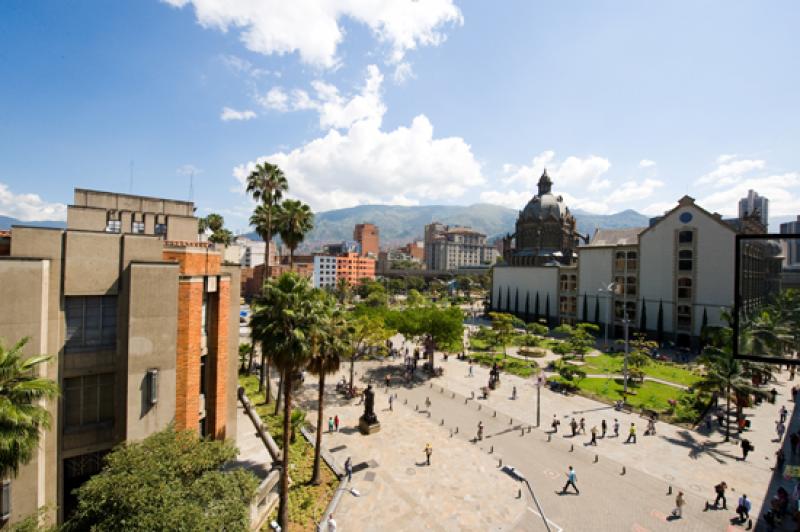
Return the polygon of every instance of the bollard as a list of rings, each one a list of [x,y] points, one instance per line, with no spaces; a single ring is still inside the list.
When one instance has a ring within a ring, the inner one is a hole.
[[[493,413],[493,417],[497,417],[497,413],[495,410]]]
[[[453,436],[453,431],[454,430],[450,429],[450,438],[454,437]]]
[[[407,405],[408,404],[408,400],[406,399],[404,399],[404,405]]]
[[[431,413],[429,410],[427,413],[429,418],[431,417]]]
[[[528,433],[532,432],[531,431],[531,427],[529,426],[527,430]]]
[[[444,419],[442,419],[440,425],[441,426],[445,425],[444,424]]]
[[[548,433],[547,436],[548,436],[548,440],[546,441],[550,442],[552,437],[552,433]]]
[[[452,398],[455,398],[455,394],[453,391],[452,396]]]
[[[457,427],[456,426],[455,433],[457,434],[459,432],[459,428]]]
[[[415,411],[419,411],[419,405],[415,405]]]
[[[574,452],[574,444],[571,444],[570,451],[570,452]]]
[[[502,467],[503,463],[502,458],[499,458],[498,461],[499,461],[498,466],[500,468]]]
[[[513,420],[511,417],[509,420],[509,425],[513,425]]]
[[[478,410],[480,411],[482,407],[482,405],[480,404],[478,404]]]
[[[622,468],[621,475],[625,475],[626,473],[626,469],[624,465]]]
[[[521,427],[521,437],[524,437],[525,433],[525,431],[524,427]]]
[[[518,492],[517,497],[518,499],[522,498],[522,492],[521,488],[517,490],[519,491]]]
[[[489,454],[493,454],[494,448],[493,450],[493,446],[494,445],[490,446],[490,449]]]
[[[594,461],[596,464],[599,460],[599,457],[596,453],[595,455]]]
[[[672,487],[671,484],[668,488],[668,490],[667,495],[671,495],[672,493]]]
[[[468,402],[468,399],[465,398],[465,404],[469,403]]]

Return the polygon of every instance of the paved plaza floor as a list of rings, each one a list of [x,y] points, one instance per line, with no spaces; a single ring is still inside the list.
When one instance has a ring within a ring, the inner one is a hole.
[[[540,511],[523,484],[502,471],[499,464],[515,466],[529,481],[552,530],[741,530],[733,518],[736,499],[744,492],[753,500],[753,516],[757,516],[773,474],[775,443],[774,423],[782,404],[794,411],[786,381],[778,383],[778,402],[746,410],[753,428],[745,434],[757,448],[743,463],[736,437],[727,444],[716,426],[708,434],[659,422],[656,436],[643,436],[646,421],[637,415],[618,412],[604,404],[574,395],[566,396],[542,388],[540,397],[541,429],[536,429],[536,389],[532,380],[504,374],[501,387],[485,400],[471,398],[488,380],[488,369],[476,365],[470,378],[467,363],[451,357],[446,363],[437,354],[437,364],[445,368],[444,376],[406,386],[399,385],[400,360],[358,363],[357,377],[361,384],[371,381],[376,389],[376,412],[381,422],[381,432],[367,436],[358,433],[357,424],[364,407],[336,395],[333,384],[350,370],[346,367],[329,381],[326,415],[341,417],[340,431],[323,435],[324,446],[341,465],[349,455],[357,469],[352,484],[360,496],[345,493],[335,514],[341,530],[545,530]],[[599,438],[597,446],[588,446],[589,430],[606,418],[610,430],[615,417],[621,422],[620,438]],[[713,500],[713,486],[723,480],[729,485],[728,510],[705,510],[705,502]],[[577,470],[580,495],[560,495],[568,464]],[[669,518],[678,490],[684,491],[687,502],[682,520]],[[586,418],[587,433],[571,438],[568,425],[570,418]],[[308,377],[303,406],[314,409],[317,394],[313,379]],[[631,421],[639,427],[637,444],[623,444]],[[433,444],[432,466],[423,465],[426,442]],[[547,435],[554,414],[562,423],[556,435]],[[479,420],[484,424],[484,441],[474,441]],[[388,372],[396,377],[389,391],[383,384],[383,376]],[[393,412],[388,411],[389,392],[396,396]],[[517,399],[509,398],[516,385]]]

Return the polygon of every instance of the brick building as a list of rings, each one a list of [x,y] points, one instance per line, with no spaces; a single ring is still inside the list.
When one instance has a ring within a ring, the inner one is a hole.
[[[43,433],[38,452],[6,486],[12,523],[47,506],[53,519],[61,523],[76,505],[72,491],[101,469],[103,456],[121,442],[141,439],[174,423],[177,428],[193,430],[218,439],[236,435],[236,397],[238,354],[239,267],[222,265],[221,254],[198,242],[193,203],[76,189],[74,203],[68,207],[67,229],[16,226],[11,229],[10,246],[0,251],[0,336],[8,344],[28,335],[25,355],[48,354],[54,357],[43,369],[43,375],[57,382],[63,394],[47,406],[52,416],[51,429]]]
[[[376,275],[376,263],[375,259],[365,257],[361,257],[356,253],[348,253],[336,257],[336,280],[345,279],[352,286],[359,285],[362,279],[369,279],[374,280]]]
[[[367,223],[362,223],[355,226],[353,235],[353,239],[359,243],[362,257],[368,257],[377,258],[380,249],[379,240],[379,232],[378,227],[373,224]]]

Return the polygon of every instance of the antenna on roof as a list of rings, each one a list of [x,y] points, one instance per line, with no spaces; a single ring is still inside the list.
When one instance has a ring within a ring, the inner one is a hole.
[[[189,194],[189,201],[193,203],[193,194],[194,193],[193,186],[193,182],[194,172],[193,168],[190,172]]]
[[[132,159],[130,162],[129,189],[129,193],[133,194],[132,193],[133,188],[134,172],[134,162]]]

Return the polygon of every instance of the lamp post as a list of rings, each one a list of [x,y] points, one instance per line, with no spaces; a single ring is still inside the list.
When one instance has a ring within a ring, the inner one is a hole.
[[[536,427],[539,428],[540,424],[540,393],[541,387],[543,384],[544,378],[541,374],[537,376],[536,391],[537,389],[536,416]]]
[[[622,321],[624,326],[624,338],[625,342],[624,353],[623,378],[624,386],[623,396],[626,397],[628,392],[628,381],[629,377],[628,366],[629,344],[629,327],[630,321],[627,316],[627,312],[625,312],[625,317]]]

